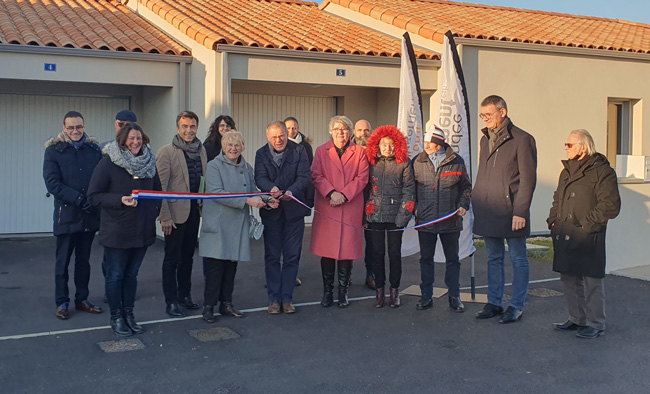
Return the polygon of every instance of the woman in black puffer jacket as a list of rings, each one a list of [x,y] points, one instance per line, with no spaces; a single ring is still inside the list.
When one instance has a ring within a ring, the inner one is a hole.
[[[400,130],[390,125],[380,127],[373,132],[367,143],[367,152],[370,165],[368,192],[365,208],[365,220],[371,241],[371,257],[375,274],[376,292],[375,307],[380,308],[384,306],[385,300],[385,247],[387,237],[390,268],[389,282],[391,287],[389,306],[393,308],[400,306],[399,289],[401,278],[401,257],[402,231],[392,231],[406,226],[411,218],[415,207],[415,187],[413,171],[408,155],[407,142]]]

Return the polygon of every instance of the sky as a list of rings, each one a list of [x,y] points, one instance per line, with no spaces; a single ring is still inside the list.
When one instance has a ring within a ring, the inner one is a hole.
[[[466,0],[465,2],[531,9],[564,13],[620,19],[636,22],[641,22],[646,24],[650,24],[650,0],[482,0]],[[323,0],[315,0],[320,4]]]

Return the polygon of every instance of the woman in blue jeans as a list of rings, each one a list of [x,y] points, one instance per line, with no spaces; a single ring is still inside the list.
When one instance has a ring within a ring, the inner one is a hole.
[[[101,207],[101,220],[98,241],[105,248],[104,257],[106,266],[105,283],[106,295],[110,309],[110,322],[112,331],[119,336],[127,336],[144,332],[143,328],[136,322],[133,311],[137,284],[137,275],[147,249],[156,239],[155,221],[160,209],[160,200],[135,200],[132,196],[132,189],[161,191],[161,184],[156,171],[156,160],[149,146],[149,139],[140,126],[133,123],[126,125],[117,132],[116,139],[104,148],[104,156],[95,169],[89,185],[88,198],[92,205]]]

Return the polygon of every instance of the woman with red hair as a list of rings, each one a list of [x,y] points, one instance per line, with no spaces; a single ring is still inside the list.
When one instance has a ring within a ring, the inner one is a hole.
[[[401,276],[401,257],[402,231],[394,231],[407,225],[413,214],[415,203],[415,184],[413,170],[408,155],[407,141],[399,129],[394,126],[388,125],[377,128],[371,135],[367,142],[367,153],[370,164],[369,177],[369,190],[365,208],[365,221],[371,240],[372,249],[370,253],[375,274],[376,292],[376,300],[374,306],[381,309],[385,303],[385,260],[386,238],[388,243],[390,296],[389,307],[394,308],[400,306],[399,291]]]

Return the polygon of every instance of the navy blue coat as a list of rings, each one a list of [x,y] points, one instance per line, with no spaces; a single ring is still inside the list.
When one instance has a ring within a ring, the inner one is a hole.
[[[86,142],[78,149],[69,143],[53,139],[47,142],[44,156],[43,169],[43,176],[47,190],[54,198],[53,232],[55,236],[80,232],[96,232],[99,228],[99,210],[91,209],[85,212],[81,209],[85,201],[88,188],[91,177],[95,168],[102,157],[102,153],[96,143],[87,138]]]
[[[256,185],[261,191],[268,192],[276,185],[281,191],[290,190],[293,195],[302,202],[306,202],[307,191],[311,183],[311,177],[310,164],[304,147],[291,141],[288,141],[282,163],[280,167],[274,162],[267,143],[256,152],[254,172]],[[295,201],[281,201],[278,208],[272,210],[260,209],[260,217],[264,220],[278,220],[283,216],[288,221],[301,220],[312,212]]]
[[[129,207],[122,205],[121,197],[131,195],[133,189],[162,191],[161,185],[157,172],[154,178],[143,178],[135,179],[124,169],[116,165],[106,156],[99,163],[91,179],[88,194],[89,202],[93,205],[101,208],[101,223],[98,239],[101,246],[120,249],[139,248],[149,246],[155,242],[156,236],[156,229],[155,222],[160,210],[160,200],[153,200],[145,199],[139,200],[136,207]]]

